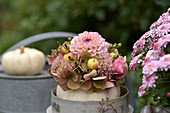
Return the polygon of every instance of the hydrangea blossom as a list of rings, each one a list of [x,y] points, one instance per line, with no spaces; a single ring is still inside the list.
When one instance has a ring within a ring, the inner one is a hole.
[[[63,56],[63,54],[59,53],[58,55],[53,61],[51,65],[51,73],[56,76],[59,77],[60,72],[65,68],[67,67],[68,68],[72,70],[74,66],[74,63],[68,61],[64,61]]]
[[[115,71],[113,61],[114,63],[114,60],[111,55],[107,52],[107,53],[100,54],[98,57],[95,57],[98,59],[100,66],[99,64],[98,71],[99,75],[104,76],[104,75],[111,76],[113,75]]]

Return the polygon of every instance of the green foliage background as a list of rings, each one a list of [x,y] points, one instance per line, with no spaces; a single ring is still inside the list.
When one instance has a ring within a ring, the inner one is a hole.
[[[142,36],[142,34],[148,30],[150,25],[159,18],[159,17],[164,11],[165,13],[170,5],[169,0],[0,0],[0,55],[7,49],[11,46],[20,41],[30,36],[35,35],[40,33],[56,31],[65,31],[79,33],[85,30],[90,31],[96,31],[100,33],[108,42],[121,42],[123,46],[120,51],[125,55],[128,54],[128,58],[130,61],[130,55],[129,55],[132,50],[133,43]],[[44,51],[47,55],[51,51],[47,47],[50,42],[51,48],[56,46],[56,42],[54,41],[39,43],[32,46]],[[135,86],[137,92],[139,86],[141,82],[140,79],[136,82],[136,77],[130,75],[134,75],[134,72],[130,72],[129,74]]]

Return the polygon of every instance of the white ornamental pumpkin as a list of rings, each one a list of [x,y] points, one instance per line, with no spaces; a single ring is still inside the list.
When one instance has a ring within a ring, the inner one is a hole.
[[[42,52],[38,50],[33,48],[22,47],[19,49],[17,49],[13,51],[10,51],[4,54],[2,58],[2,66],[5,72],[10,75],[34,75],[39,74],[44,67],[45,63],[45,56]]]

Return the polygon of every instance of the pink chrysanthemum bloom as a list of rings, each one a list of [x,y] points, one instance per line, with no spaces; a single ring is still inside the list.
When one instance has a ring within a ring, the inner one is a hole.
[[[160,40],[160,43],[164,43],[162,45],[168,42],[170,42],[170,34],[166,35],[162,37],[157,41],[159,42]]]
[[[51,74],[53,74],[55,76],[59,77],[59,75],[62,69],[63,70],[65,68],[67,68],[71,70],[74,68],[74,63],[73,62],[65,61],[64,62],[63,56],[64,55],[59,53],[58,55],[53,61],[51,65]]]
[[[74,37],[71,42],[70,47],[70,49],[69,49],[72,53],[80,55],[82,53],[86,51],[87,51],[92,54],[91,55],[91,56],[95,56],[100,54],[102,53],[106,53],[108,51],[108,47],[107,43],[106,43],[104,38],[96,32],[90,32],[84,31],[84,32],[79,34],[78,36],[74,36]]]
[[[143,66],[151,62],[151,58],[150,57],[146,57],[142,64],[142,66]]]
[[[134,43],[133,48],[134,49],[140,47],[141,50],[143,50],[145,42],[149,40],[149,38],[153,37],[155,31],[153,30],[149,30],[151,31],[146,32],[141,38]]]
[[[146,55],[146,58],[150,58],[152,60],[157,60],[161,57],[159,56],[161,52],[159,51],[149,50]]]
[[[167,23],[163,24],[158,27],[157,26],[156,33],[159,37],[161,37],[168,34],[169,31],[170,33],[170,23]]]
[[[134,57],[135,57],[136,53],[136,52],[140,50],[139,48],[135,48],[132,53],[131,56]]]
[[[162,56],[159,61],[159,65],[160,63],[159,68],[159,69],[163,71],[163,70],[168,71],[169,68],[170,70],[170,54],[168,54],[163,56]]]
[[[166,47],[168,43],[169,41],[170,43],[170,34],[169,34],[167,35],[166,35],[160,38],[159,39],[154,45],[153,48],[155,51],[159,51],[163,48],[167,48]]]
[[[137,70],[136,69],[136,66],[134,65],[133,65],[129,68],[133,71]]]
[[[131,61],[129,66],[130,68],[137,63],[141,61],[141,60],[138,59],[143,56],[141,55],[143,54],[140,54],[134,57],[133,58]]]
[[[143,86],[140,86],[138,93],[138,97],[141,97],[145,92],[145,90],[143,90],[147,87],[145,85],[141,85]]]
[[[153,34],[153,30],[150,30],[148,31],[140,38],[145,39],[151,37]]]
[[[164,13],[163,13],[157,21],[153,23],[150,27],[150,29],[155,29],[156,28],[163,23],[165,23],[170,22],[170,14],[169,16],[168,12]],[[169,10],[168,9],[168,11],[169,11]]]
[[[143,50],[145,42],[145,39],[143,38],[139,38],[141,39],[137,40],[133,46],[133,49],[140,47],[141,50]]]
[[[158,64],[160,64],[156,61],[151,61],[150,63],[146,64],[143,68],[143,74],[147,75],[147,76],[151,75],[158,70]]]
[[[150,27],[150,29],[154,29],[157,28],[157,27],[159,24],[156,20]]]
[[[170,21],[170,14],[169,16],[168,12],[164,13],[163,13],[158,20],[158,23],[162,24],[160,23],[165,23]]]
[[[149,88],[150,86],[150,88],[155,87],[156,87],[155,82],[156,79],[158,79],[158,76],[155,76],[155,74],[153,74],[149,76],[144,75],[142,81],[142,82],[145,86]]]

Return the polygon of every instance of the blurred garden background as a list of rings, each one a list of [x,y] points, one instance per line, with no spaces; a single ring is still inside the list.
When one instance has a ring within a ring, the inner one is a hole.
[[[132,47],[134,42],[140,38],[144,33],[148,31],[151,24],[158,19],[160,15],[164,12],[166,12],[170,4],[169,0],[0,0],[0,55],[6,50],[13,45],[18,42],[30,36],[46,32],[64,31],[69,32],[80,33],[86,30],[89,31],[96,31],[100,33],[108,42],[112,43],[116,43],[121,42],[122,44],[120,51],[122,54],[127,56],[129,62],[131,58],[130,55],[132,51]],[[138,75],[140,74],[136,72],[129,71],[129,75],[134,85],[136,100],[136,113],[138,113],[142,106],[150,102],[142,98],[137,99],[137,93],[138,89],[141,84],[141,79]],[[50,54],[50,49],[57,47],[57,41],[46,41],[36,44],[30,46],[37,48],[41,50],[46,54]]]

